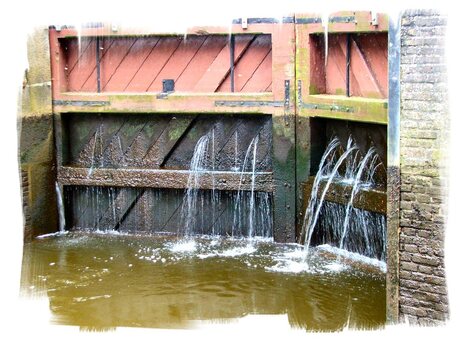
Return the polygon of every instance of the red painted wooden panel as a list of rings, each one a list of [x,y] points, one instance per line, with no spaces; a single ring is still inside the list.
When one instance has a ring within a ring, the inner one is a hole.
[[[271,56],[271,39],[270,35],[258,35],[240,58],[235,64],[235,92],[241,92],[259,66],[270,53]],[[252,83],[252,89],[256,89],[255,92],[263,92],[271,80],[271,72],[265,76],[265,80],[262,80],[262,85],[256,87]],[[230,75],[228,75],[218,89],[217,92],[230,92]]]
[[[125,91],[126,88],[135,75],[154,48],[159,41],[159,37],[143,38],[139,37],[135,42],[126,56],[123,60],[118,68],[116,73],[107,81],[103,87],[103,91]]]
[[[386,34],[379,34],[357,35],[353,34],[351,37],[350,52],[350,96],[381,98],[386,98],[388,95],[388,80],[387,75],[388,71],[387,42]],[[328,44],[328,50],[325,75],[326,89],[326,94],[346,94],[346,61],[347,39],[346,34],[329,35]],[[321,77],[315,74],[316,70],[312,70],[312,81],[316,81]],[[321,89],[321,84],[319,84],[317,89]]]
[[[254,72],[252,76],[244,86],[240,92],[266,92],[271,91],[272,75],[272,56],[271,51],[267,53],[264,59]]]
[[[129,51],[134,42],[133,38],[119,38],[115,39],[105,39],[101,40],[101,46],[102,48],[100,54],[100,79],[101,89],[105,85],[122,61],[124,57]],[[97,91],[97,71],[95,66],[89,79],[82,87],[82,91],[88,91],[93,92]]]
[[[230,91],[230,56],[229,37],[221,35],[190,35],[185,38],[181,36],[143,37],[101,37],[99,42],[100,82],[102,92],[161,92],[163,79],[174,79],[176,91],[212,92],[219,91]],[[257,35],[236,35],[235,40],[235,92],[264,92],[271,89],[272,69],[271,35]],[[84,39],[85,44],[81,44],[79,48],[77,39],[66,40],[62,42],[67,67],[65,91],[82,92],[97,92],[96,38]]]
[[[96,40],[92,39],[88,46],[80,56],[73,69],[68,73],[67,77],[68,85],[67,87],[68,91],[80,91],[85,83],[91,75],[96,65]]]
[[[326,59],[326,72],[325,76],[326,92],[328,94],[336,94],[345,95],[346,91],[346,54],[342,47],[344,42],[346,42],[346,35],[329,35],[328,39]]]
[[[309,92],[312,94],[324,94],[328,92],[326,92],[325,63],[325,48],[324,35],[310,35],[308,39],[310,50],[310,87]]]
[[[175,89],[178,91],[190,91],[192,87],[196,85],[213,62],[228,42],[228,36],[208,36],[205,41],[196,54],[192,59],[187,67],[175,82]],[[215,90],[207,90],[211,92]]]
[[[179,47],[175,50],[152,82],[148,89],[149,92],[162,92],[162,79],[171,79],[176,80],[186,68],[204,42],[207,37],[199,36],[189,36],[180,43]]]
[[[65,65],[68,76],[73,71],[79,61],[86,52],[90,45],[93,40],[93,38],[82,37],[80,40],[76,39],[72,39],[64,40],[62,44],[66,55]]]
[[[144,92],[148,90],[155,78],[165,65],[171,56],[178,47],[182,40],[182,37],[162,37],[132,79],[125,89],[128,92]]]
[[[373,75],[372,66],[369,66],[367,62],[359,48],[356,44],[355,40],[353,39],[351,40],[350,74],[355,78],[350,78],[350,96],[359,96],[380,98],[382,95],[379,89],[379,87]]]
[[[372,74],[379,88],[380,93],[382,97],[387,98],[388,96],[388,38],[387,33],[380,33],[378,34],[364,34],[355,36],[355,41],[366,61],[367,65],[371,67]]]
[[[230,71],[230,49],[228,43],[221,51],[209,67],[206,72],[197,84],[194,86],[193,91],[198,92],[213,92],[217,90]],[[236,64],[255,36],[251,35],[239,35],[235,37],[235,62]]]

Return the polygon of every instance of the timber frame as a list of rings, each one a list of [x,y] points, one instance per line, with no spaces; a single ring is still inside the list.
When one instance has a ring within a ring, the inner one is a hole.
[[[271,92],[250,93],[228,92],[211,93],[189,92],[157,93],[71,92],[64,92],[63,52],[61,42],[65,38],[86,37],[119,37],[164,35],[169,36],[175,34],[170,32],[150,32],[118,29],[115,33],[110,26],[99,25],[85,28],[79,32],[74,28],[64,27],[60,28],[50,27],[50,44],[53,110],[55,118],[58,176],[58,182],[61,188],[65,185],[85,183],[80,177],[86,174],[75,168],[63,166],[62,149],[65,133],[62,127],[62,116],[68,113],[122,113],[128,116],[132,113],[165,114],[232,114],[271,115],[273,127],[273,169],[272,176],[260,177],[264,183],[257,190],[273,191],[274,227],[274,237],[277,242],[293,242],[295,238],[295,148],[295,35],[293,16],[282,19],[283,25],[279,25],[274,19],[266,18],[256,20],[250,19],[246,29],[241,24],[241,20],[234,20],[230,30],[232,34],[271,34],[272,50],[272,81]],[[90,184],[110,184],[121,185],[125,183],[131,187],[152,186],[159,188],[170,188],[171,172],[159,170],[136,172],[132,171],[127,175],[115,169],[106,169],[99,174],[105,174],[98,183],[96,174]],[[229,35],[229,27],[195,27],[187,30],[187,35]],[[230,181],[237,181],[234,173],[219,173],[219,179],[227,182],[220,187],[227,190],[237,188],[237,182],[230,186]],[[108,182],[101,182],[108,176],[112,176]],[[144,176],[132,179],[135,174]],[[183,182],[184,178],[180,176],[179,181]]]

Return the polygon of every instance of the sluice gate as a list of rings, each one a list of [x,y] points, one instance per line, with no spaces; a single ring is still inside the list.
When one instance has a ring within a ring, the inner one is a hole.
[[[326,37],[322,20],[314,15],[301,14],[276,20],[269,18],[250,18],[247,26],[240,20],[235,20],[228,35],[228,28],[191,28],[186,36],[157,32],[112,31],[110,25],[93,25],[78,31],[70,27],[50,28],[50,39],[59,187],[63,190],[67,229],[94,228],[104,230],[118,229],[128,231],[181,233],[181,216],[191,175],[199,174],[197,213],[212,215],[198,222],[202,233],[230,234],[235,224],[235,210],[245,209],[244,202],[256,209],[269,209],[270,215],[254,213],[240,219],[240,228],[246,228],[248,222],[268,223],[275,241],[292,242],[300,240],[302,222],[318,161],[330,136],[339,133],[341,141],[346,140],[344,133],[351,128],[362,148],[376,143],[379,156],[385,162],[388,84],[387,71],[387,39],[388,21],[385,15],[378,15],[378,24],[371,24],[369,12],[342,12],[329,18]],[[354,206],[382,214],[386,212],[385,181],[377,190],[359,192]],[[191,169],[191,163],[195,149],[204,136],[212,137],[205,168]],[[335,183],[326,198],[330,202],[346,203],[347,188]],[[385,180],[385,173],[378,171],[379,181]]]

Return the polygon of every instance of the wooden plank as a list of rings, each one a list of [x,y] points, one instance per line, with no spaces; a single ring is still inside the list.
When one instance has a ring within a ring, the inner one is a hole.
[[[272,81],[272,57],[271,51],[267,53],[264,59],[254,72],[251,77],[243,87],[240,92],[264,92],[270,89]]]
[[[109,160],[110,166],[115,167],[125,167],[126,163],[124,160],[125,154],[133,143],[146,124],[145,119],[141,116],[135,116],[127,120],[123,124],[117,133],[112,136],[109,146],[104,150],[104,157],[109,157],[111,152],[116,154],[112,155],[112,159]]]
[[[63,62],[65,62],[65,66],[67,70],[67,74],[71,74],[80,61],[85,53],[86,54],[87,50],[91,45],[94,38],[90,37],[83,37],[80,39],[68,39],[61,41],[61,45],[62,45],[65,53],[63,57],[64,58]]]
[[[190,123],[191,127],[185,129],[181,138],[173,145],[161,164],[161,167],[169,169],[188,169],[197,143],[200,138],[205,135],[211,135],[212,128],[215,128],[219,117],[214,117],[198,116]],[[212,143],[210,142],[207,148],[209,153],[207,158],[211,158]],[[214,139],[217,139],[216,134]],[[209,161],[207,164],[211,164]]]
[[[120,168],[116,169],[106,168],[101,168],[95,169],[89,174],[90,169],[86,168],[60,167],[58,173],[58,179],[61,184],[66,185],[102,186],[129,187],[141,187],[178,189],[186,189],[190,172],[186,170],[136,169],[128,169]],[[200,176],[200,189],[210,189],[215,188],[221,190],[238,190],[242,179],[241,190],[251,190],[252,172],[246,172],[242,174],[238,172],[204,172]],[[260,172],[255,174],[255,181],[254,190],[272,192],[272,174],[268,172]]]
[[[118,38],[113,40],[112,38],[113,42],[103,56],[100,61],[101,67],[101,90],[105,91],[107,83],[111,80],[112,76],[117,72],[120,66],[125,59],[130,53],[132,48],[137,41],[137,38]]]
[[[118,192],[114,201],[113,198],[104,210],[105,211],[98,214],[100,217],[98,221],[102,230],[118,230],[120,225],[127,216],[132,209],[142,192],[142,190],[137,188],[121,188]]]
[[[92,75],[95,83],[96,79],[95,74],[92,73],[96,67],[96,40],[92,40],[87,49],[82,54],[78,60],[78,62],[69,75],[68,73],[67,82],[67,91],[81,91],[84,85]],[[89,91],[95,91],[94,89]]]
[[[353,200],[353,207],[385,215],[387,207],[387,198],[385,189],[380,190],[376,189],[359,189],[357,192]],[[352,189],[352,186],[333,182],[326,193],[324,200],[337,203],[344,205],[348,205]],[[305,203],[303,209],[307,209],[314,180],[314,176],[311,176],[306,183],[303,184],[303,191]],[[323,193],[326,183],[326,181],[320,183],[318,191],[319,196]]]
[[[133,43],[132,38],[99,38],[100,49],[99,54],[100,76],[101,90],[103,85],[107,82],[111,75],[116,69],[123,58]],[[80,91],[93,92],[97,91],[97,68],[95,66],[89,78],[83,85]]]
[[[378,84],[373,74],[372,67],[369,65],[354,39],[351,39],[350,75],[355,78],[350,78],[350,92],[352,96],[359,96],[375,98],[384,98]]]
[[[155,209],[154,208],[150,201],[151,201],[151,190],[143,190],[138,196],[133,204],[131,209],[119,223],[118,230],[122,232],[137,233],[150,233],[154,231],[154,226],[153,221]]]
[[[151,146],[155,144],[168,125],[169,121],[169,116],[156,116],[155,121],[150,117],[147,119],[145,125],[134,140],[125,153],[124,160],[126,166],[152,168],[147,161],[143,160]]]
[[[329,39],[327,59],[326,68],[326,93],[336,95],[345,95],[346,91],[346,83],[345,79],[346,71],[346,48],[342,50],[342,46],[346,44],[346,35],[329,35]]]
[[[187,115],[176,118],[174,116],[169,122],[167,126],[156,141],[151,146],[142,160],[152,168],[158,168],[164,164],[166,158],[170,153],[173,148],[186,132],[196,117],[196,115]]]
[[[230,71],[230,48],[228,43],[221,51],[209,67],[206,72],[200,80],[195,86],[193,90],[195,92],[213,92],[217,90]],[[255,37],[252,35],[237,35],[235,38],[235,63],[237,63],[239,59]]]
[[[76,117],[69,115],[64,115],[63,117],[69,142],[67,144],[68,151],[65,164],[83,164],[84,161],[87,161],[91,158],[87,157],[93,149],[88,145],[91,145],[91,140],[94,140],[95,133],[97,132],[100,125],[100,116],[95,116],[87,117],[89,116]]]
[[[250,80],[254,73],[265,58],[271,51],[271,39],[270,35],[258,35],[255,39],[235,63],[235,92],[241,92],[248,81]],[[218,88],[217,92],[230,92],[230,75],[228,75]],[[267,79],[271,81],[271,72],[266,76],[266,80],[255,90],[259,92],[264,90],[267,85]],[[235,51],[236,49],[237,43],[235,39]],[[271,71],[271,64],[270,69]]]
[[[154,48],[159,41],[159,37],[153,37],[145,38],[139,37],[131,48],[130,51],[122,61],[117,70],[105,84],[102,90],[106,92],[124,91]]]
[[[217,169],[221,170],[232,169],[242,169],[243,167],[245,156],[251,142],[260,132],[264,124],[260,119],[252,117],[253,118],[246,118],[241,120],[232,137],[222,149],[221,157],[218,157],[217,164]],[[246,166],[244,171],[250,171],[252,167]],[[234,165],[230,167],[228,165],[232,163],[228,160],[234,161]]]
[[[137,94],[131,93],[61,93],[58,99],[54,100],[53,108],[55,112],[90,113],[120,113],[129,114],[148,113],[185,114],[208,113],[215,114],[234,113],[267,114],[272,114],[277,108],[282,107],[282,102],[273,103],[273,93],[233,93],[229,94],[215,93],[172,93],[159,98],[157,94],[147,93]]]
[[[203,44],[206,38],[202,36],[191,36],[181,41],[181,42],[178,48],[173,53],[151,84],[147,91],[152,92],[162,92],[162,79],[171,79],[176,80],[186,68],[197,52]]]
[[[150,86],[167,62],[171,56],[178,47],[182,40],[182,37],[162,37],[139,69],[126,87],[124,91],[129,92],[144,92],[148,90]]]
[[[175,83],[175,91],[188,91],[193,90],[195,86],[207,70],[218,55],[226,45],[228,40],[226,36],[207,36],[205,41],[185,69],[177,79]]]
[[[388,98],[388,39],[386,33],[378,33],[374,34],[364,34],[355,36],[355,41],[359,49],[372,72],[372,74],[378,86],[382,98]]]
[[[180,211],[184,196],[184,190],[176,189],[169,190],[149,190],[148,192],[152,195],[153,203],[152,213],[154,214],[153,221],[153,230],[156,232],[167,232],[178,233],[181,225],[180,222]]]

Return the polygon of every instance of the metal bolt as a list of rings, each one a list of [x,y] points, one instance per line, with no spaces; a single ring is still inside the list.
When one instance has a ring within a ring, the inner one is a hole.
[[[290,209],[290,205],[287,205],[286,208],[289,209]]]

